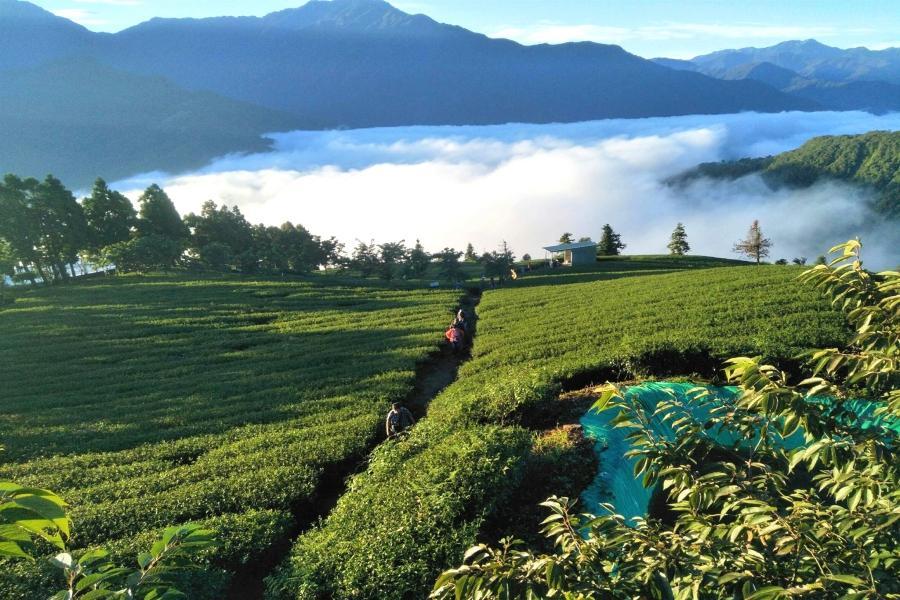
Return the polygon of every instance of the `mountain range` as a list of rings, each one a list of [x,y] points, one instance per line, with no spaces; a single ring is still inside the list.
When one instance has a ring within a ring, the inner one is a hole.
[[[724,80],[756,80],[795,97],[806,99],[826,109],[837,110],[863,110],[879,113],[900,110],[900,48],[890,48],[878,51],[861,48],[840,49],[825,45],[815,40],[785,42],[766,48],[751,48],[724,50],[686,60],[660,58],[653,61],[658,64],[680,70],[701,73]]]
[[[594,119],[819,109],[848,104],[845,88],[806,93],[799,88],[819,90],[818,84],[803,85],[801,72],[786,85],[775,85],[764,76],[724,76],[716,68],[645,60],[616,46],[592,43],[526,46],[507,40],[491,38],[420,15],[407,14],[380,0],[319,0],[261,17],[224,17],[201,19],[153,19],[115,34],[95,33],[22,0],[0,0],[0,130],[10,133],[0,140],[0,170],[40,176],[50,171],[77,187],[100,175],[112,179],[139,171],[187,169],[224,153],[259,150],[268,144],[259,136],[274,130],[414,125],[570,122]],[[859,85],[897,85],[859,80]],[[887,65],[869,72],[891,73]],[[824,102],[829,93],[838,100]]]

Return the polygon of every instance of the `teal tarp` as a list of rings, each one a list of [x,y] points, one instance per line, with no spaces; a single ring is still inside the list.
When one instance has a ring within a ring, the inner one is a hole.
[[[624,458],[630,446],[625,439],[625,430],[612,428],[610,423],[616,411],[609,411],[599,414],[589,410],[580,420],[586,435],[595,441],[594,449],[599,463],[598,474],[593,482],[581,495],[586,512],[597,513],[603,512],[599,507],[600,503],[611,503],[619,514],[628,519],[645,516],[653,489],[644,488],[639,478],[634,478],[635,459]],[[638,386],[631,386],[625,391],[628,400],[640,402],[651,413],[659,401],[670,398],[672,392],[682,401],[687,399],[689,391],[700,386],[695,383],[648,382]],[[877,404],[861,400],[850,400],[843,404],[863,419],[862,428],[881,426],[900,434],[900,423],[887,423],[882,419],[875,419],[870,416]],[[739,388],[733,387],[704,386],[716,397],[724,401],[733,400],[739,393]],[[653,420],[654,431],[674,439],[672,430],[658,419]],[[803,444],[803,432],[796,432],[784,442],[789,449]],[[736,440],[719,438],[719,442],[725,445],[732,445]],[[695,418],[702,419],[706,417],[696,409],[694,413]]]

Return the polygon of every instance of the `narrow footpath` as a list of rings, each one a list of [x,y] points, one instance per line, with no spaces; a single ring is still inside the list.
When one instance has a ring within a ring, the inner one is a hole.
[[[313,503],[303,503],[291,509],[297,523],[289,536],[270,547],[267,551],[247,564],[234,575],[228,590],[227,600],[262,600],[264,596],[265,579],[281,562],[288,554],[296,539],[316,523],[329,515],[346,489],[348,479],[365,468],[367,458],[385,439],[383,424],[379,423],[379,434],[374,443],[362,456],[356,456],[331,467],[322,476],[318,494]],[[458,304],[466,310],[470,321],[469,342],[463,352],[455,353],[444,343],[416,368],[415,384],[404,400],[404,404],[414,415],[417,421],[426,416],[429,403],[456,379],[460,365],[471,357],[472,343],[477,333],[477,307],[480,302],[482,291],[478,288],[471,288],[459,300]],[[443,335],[441,330],[435,335]]]

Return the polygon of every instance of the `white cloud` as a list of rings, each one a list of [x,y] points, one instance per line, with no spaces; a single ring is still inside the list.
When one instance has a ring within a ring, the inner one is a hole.
[[[895,41],[885,42],[880,43],[871,44],[867,46],[870,50],[875,50],[877,51],[889,49],[900,49],[900,40]]]
[[[65,18],[84,26],[100,26],[108,24],[108,21],[99,17],[95,11],[84,9],[60,9],[52,11],[56,15]]]
[[[509,38],[526,44],[548,43],[553,44],[581,41],[622,44],[634,41],[666,41],[717,38],[729,40],[772,40],[825,38],[840,34],[847,34],[849,30],[840,30],[830,26],[784,26],[754,23],[727,25],[704,23],[669,23],[636,27],[618,27],[589,24],[565,24],[549,22],[540,22],[530,27],[501,27],[491,33],[491,37]]]
[[[493,248],[505,238],[519,254],[544,255],[540,248],[566,231],[596,238],[607,221],[620,232],[632,253],[663,253],[674,223],[684,221],[695,253],[732,257],[731,246],[756,218],[775,243],[773,257],[815,256],[831,245],[860,234],[881,267],[900,262],[898,232],[882,225],[862,208],[865,193],[845,185],[825,184],[804,190],[771,192],[756,176],[733,182],[699,181],[685,189],[668,188],[662,181],[700,162],[775,153],[798,146],[811,136],[900,129],[900,114],[876,116],[861,112],[723,115],[600,121],[573,124],[470,127],[413,127],[275,134],[274,152],[222,158],[198,172],[178,176],[150,175],[114,184],[134,197],[154,180],[164,186],[182,212],[197,211],[206,199],[239,206],[251,221],[275,224],[288,220],[301,223],[317,234],[338,236],[342,241],[420,239],[430,249],[474,243],[478,250]]]

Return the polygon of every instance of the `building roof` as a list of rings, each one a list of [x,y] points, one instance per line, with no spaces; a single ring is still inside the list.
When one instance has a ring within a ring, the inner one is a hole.
[[[555,245],[542,248],[549,252],[561,252],[579,249],[596,247],[598,243],[588,240],[590,241]]]

